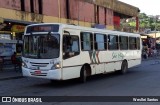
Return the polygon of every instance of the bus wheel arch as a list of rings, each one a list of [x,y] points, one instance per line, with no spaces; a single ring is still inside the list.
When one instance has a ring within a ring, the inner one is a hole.
[[[80,72],[80,80],[82,83],[86,82],[87,77],[91,75],[91,69],[90,65],[86,63],[86,64],[83,65]]]
[[[128,70],[128,63],[126,59],[124,61],[123,59],[121,66],[121,71],[120,69],[121,73],[122,74],[126,74]]]

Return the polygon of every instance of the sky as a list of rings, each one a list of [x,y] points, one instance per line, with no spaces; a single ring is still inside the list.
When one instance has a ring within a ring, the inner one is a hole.
[[[140,13],[144,13],[148,15],[160,15],[160,0],[118,0],[128,4],[132,5],[139,8],[140,9]]]

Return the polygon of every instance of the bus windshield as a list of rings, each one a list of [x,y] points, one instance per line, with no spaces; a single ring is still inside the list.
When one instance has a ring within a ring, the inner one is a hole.
[[[39,59],[48,59],[57,58],[59,57],[60,43],[59,45],[60,35],[58,34],[44,35],[40,34],[42,35],[26,35],[24,38],[24,45],[23,56],[25,57]]]

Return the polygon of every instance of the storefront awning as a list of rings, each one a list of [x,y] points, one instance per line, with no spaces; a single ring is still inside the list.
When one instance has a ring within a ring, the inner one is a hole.
[[[12,22],[16,23],[25,24],[25,25],[34,24],[38,22],[33,22],[23,21],[10,19],[4,19],[4,21]]]

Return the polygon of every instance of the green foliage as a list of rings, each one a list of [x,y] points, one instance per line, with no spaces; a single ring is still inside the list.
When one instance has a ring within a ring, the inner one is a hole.
[[[129,25],[132,27],[136,27],[136,22],[129,22]]]
[[[148,16],[144,13],[140,13],[139,16],[139,27],[142,28],[150,28],[152,31],[155,30],[155,27],[157,31],[160,31],[160,20],[155,16]],[[128,23],[130,27],[134,27],[135,29],[136,25],[136,19],[132,18],[134,19],[128,19],[130,20],[126,23]]]

